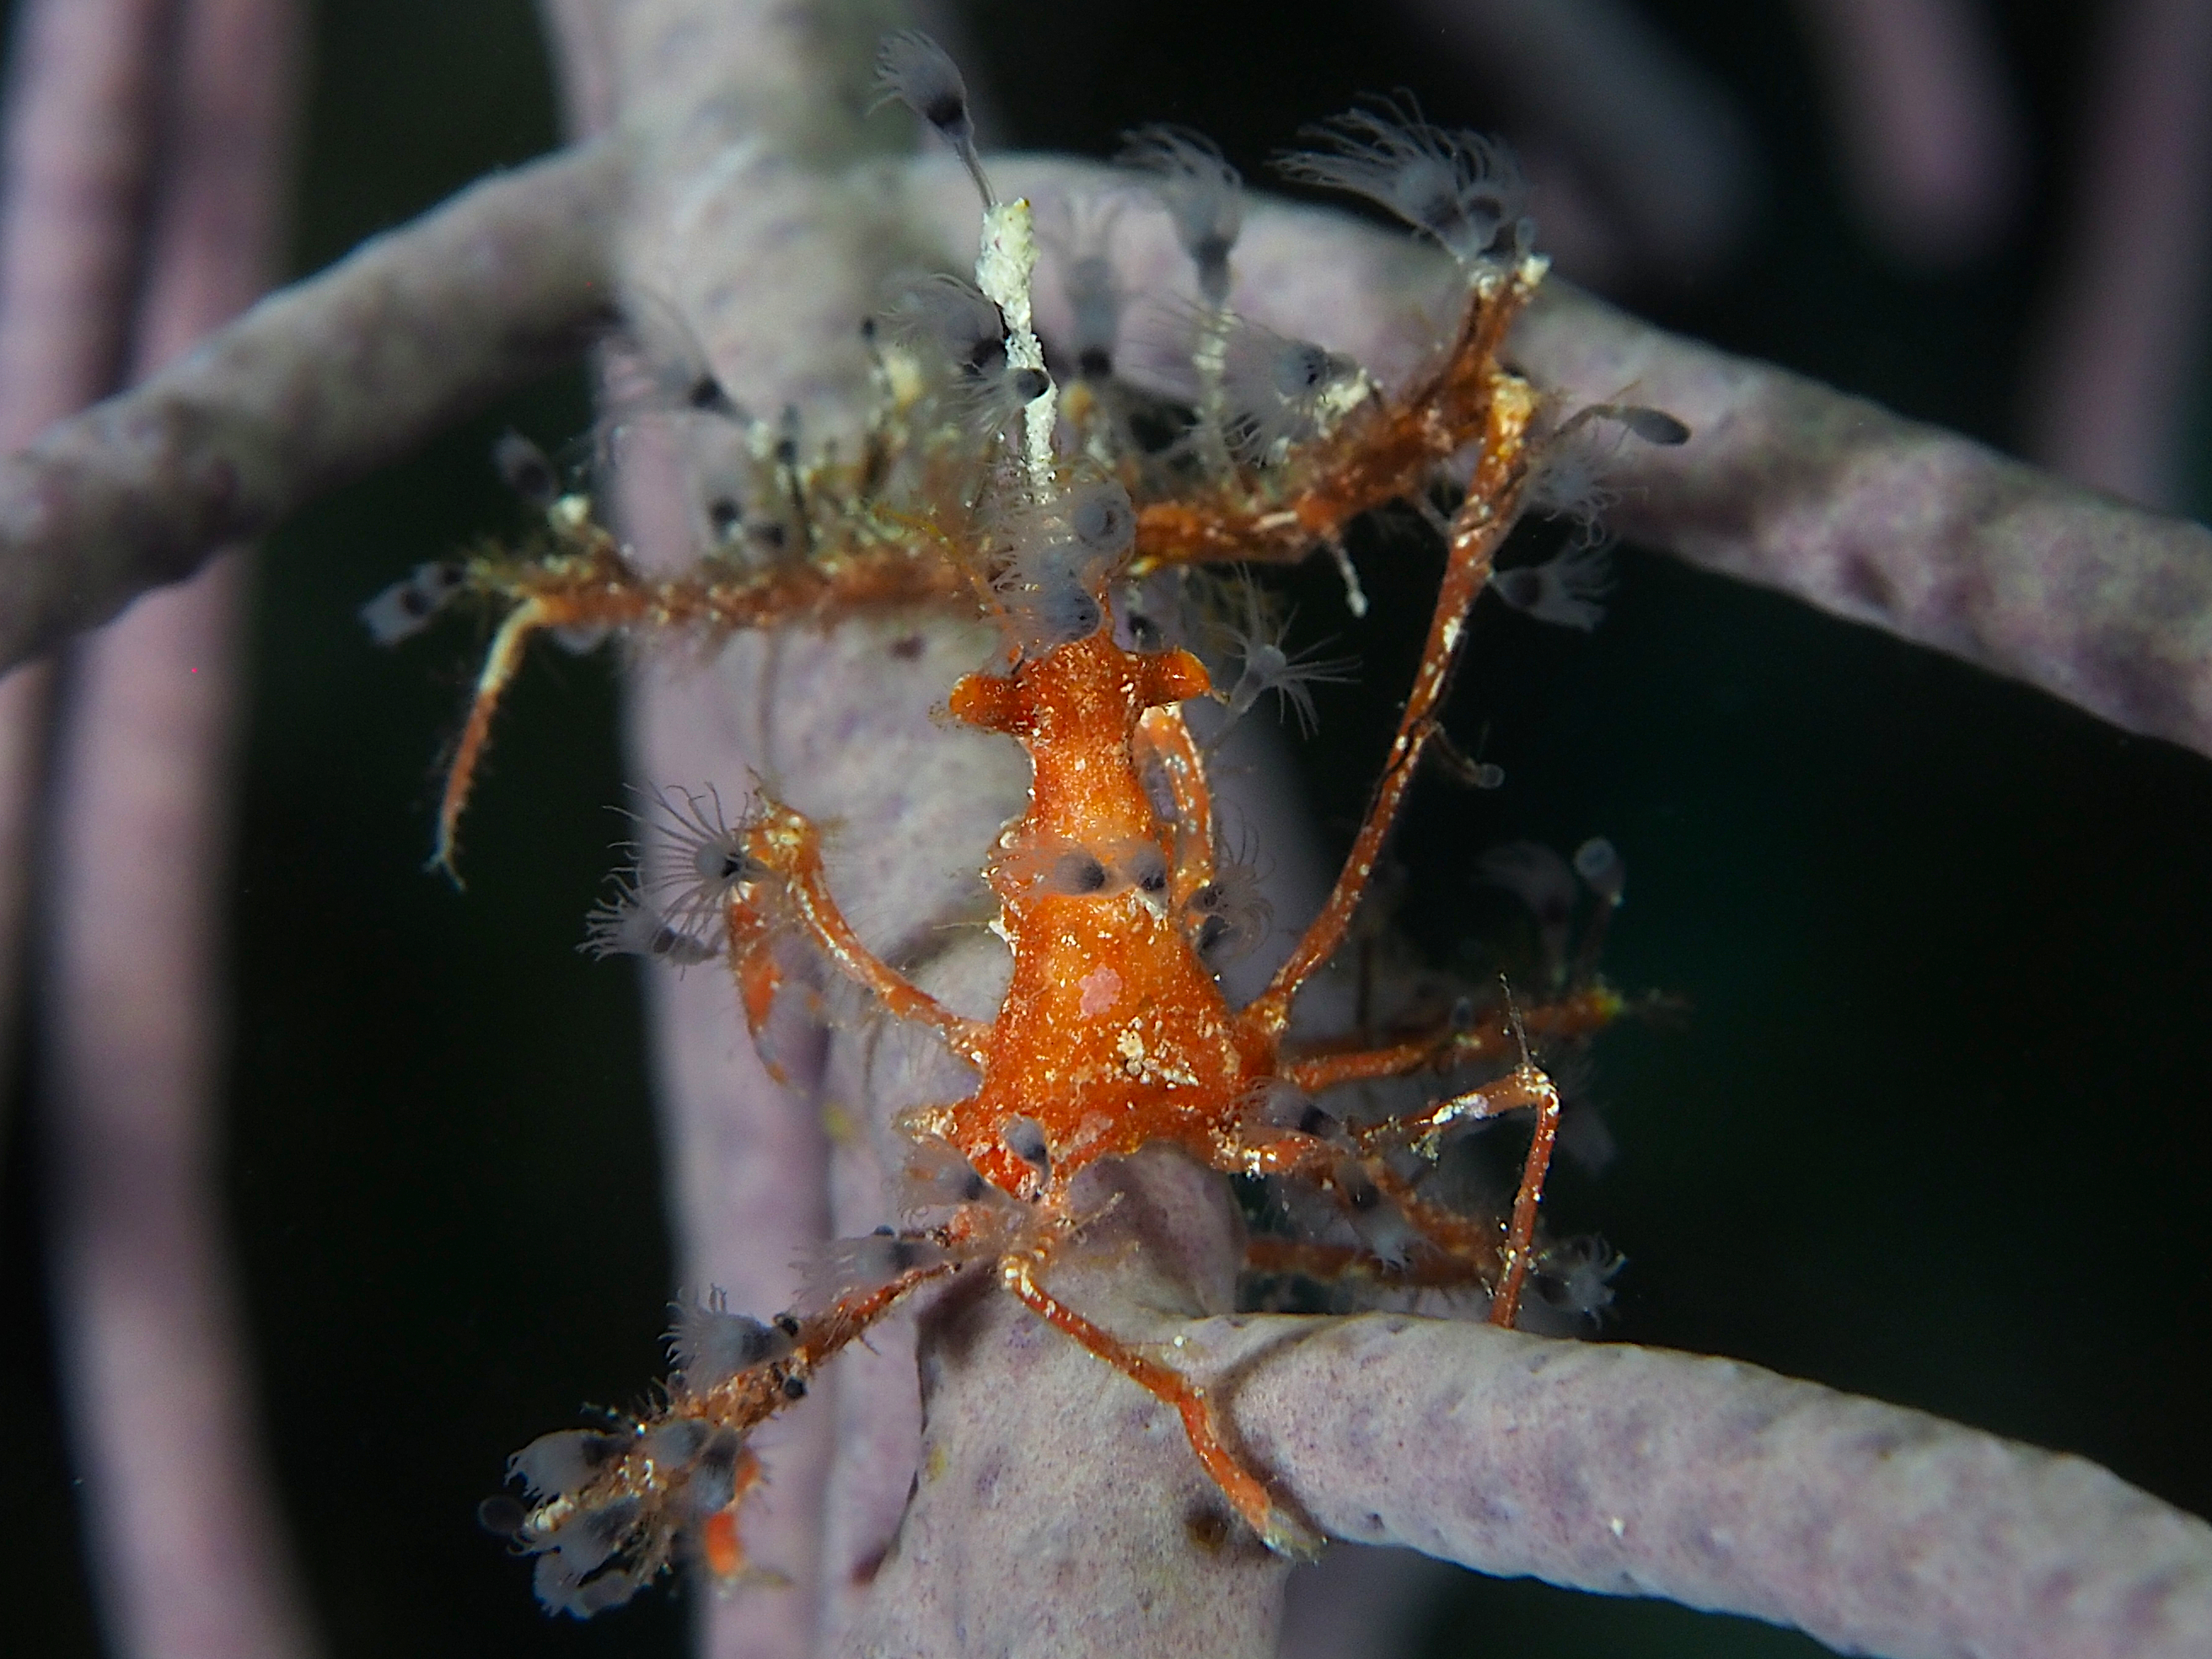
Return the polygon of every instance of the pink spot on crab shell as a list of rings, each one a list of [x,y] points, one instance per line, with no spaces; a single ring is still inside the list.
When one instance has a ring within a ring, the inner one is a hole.
[[[1110,966],[1101,964],[1079,981],[1079,1011],[1085,1018],[1092,1018],[1104,1013],[1113,1006],[1119,997],[1122,983],[1120,975]]]

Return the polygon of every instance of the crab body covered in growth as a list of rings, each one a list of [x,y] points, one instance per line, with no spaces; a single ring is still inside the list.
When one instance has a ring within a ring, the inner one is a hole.
[[[1504,332],[1544,273],[1518,212],[1510,158],[1395,109],[1346,119],[1292,175],[1369,194],[1444,245],[1466,275],[1464,310],[1449,344],[1413,386],[1387,393],[1341,357],[1243,321],[1228,308],[1228,266],[1241,211],[1236,173],[1194,135],[1150,128],[1131,147],[1194,264],[1200,305],[1182,312],[1193,391],[1171,443],[1138,442],[1133,392],[1110,374],[1115,299],[1088,295],[1100,338],[1071,342],[1081,374],[1062,394],[1030,322],[1030,205],[996,201],[974,147],[958,72],[932,43],[911,34],[885,43],[885,84],[960,152],[985,201],[976,284],[937,276],[915,285],[879,325],[881,405],[860,457],[806,459],[787,431],[755,430],[750,503],[709,514],[720,541],[686,574],[651,577],[527,454],[509,471],[545,507],[550,538],[532,555],[426,568],[368,611],[406,633],[455,592],[506,604],[446,787],[436,861],[452,870],[455,832],[499,698],[536,634],[705,634],[819,621],[873,605],[930,603],[978,609],[1002,624],[1004,658],[954,686],[950,715],[1021,743],[1031,767],[1026,806],[977,857],[1012,968],[994,1016],[971,1019],[943,1005],[865,945],[832,896],[818,826],[763,792],[730,822],[715,793],[664,794],[668,831],[592,919],[592,948],[726,969],[757,1037],[787,1000],[836,977],[868,993],[883,1016],[929,1030],[975,1073],[971,1093],[906,1113],[902,1226],[830,1246],[800,1304],[763,1323],[705,1297],[679,1309],[673,1366],[656,1407],[599,1430],[548,1434],[511,1461],[524,1498],[489,1500],[485,1522],[533,1556],[546,1606],[582,1616],[622,1601],[679,1557],[744,1578],[743,1503],[761,1474],[749,1437],[842,1348],[918,1287],[973,1268],[1177,1411],[1194,1452],[1237,1514],[1273,1549],[1298,1553],[1316,1541],[1226,1437],[1206,1389],[1051,1294],[1052,1262],[1097,1212],[1086,1168],[1165,1146],[1216,1171],[1294,1185],[1344,1215],[1386,1205],[1401,1224],[1392,1249],[1275,1232],[1252,1238],[1255,1269],[1455,1288],[1510,1327],[1547,1249],[1537,1213],[1561,1102],[1530,1045],[1596,1030],[1621,1005],[1586,967],[1537,1001],[1474,992],[1387,1033],[1302,1044],[1289,1034],[1294,998],[1344,945],[1437,722],[1471,611],[1549,456],[1594,418],[1652,442],[1687,435],[1657,412],[1612,404],[1564,416],[1498,361]],[[1249,869],[1224,857],[1201,743],[1183,709],[1207,699],[1238,716],[1271,690],[1297,709],[1334,667],[1285,651],[1256,588],[1214,590],[1243,604],[1240,676],[1224,685],[1158,620],[1161,590],[1189,597],[1210,565],[1284,563],[1332,549],[1358,603],[1340,538],[1356,518],[1407,501],[1443,529],[1446,566],[1423,653],[1369,811],[1325,905],[1256,997],[1232,1006],[1217,969],[1266,926]],[[1427,1180],[1453,1127],[1525,1109],[1535,1121],[1510,1205],[1493,1214],[1441,1200]],[[1317,1103],[1329,1090],[1398,1078],[1433,1079],[1413,1109],[1339,1116]],[[1556,579],[1524,569],[1507,601],[1540,616]],[[1073,260],[1072,280],[1096,280],[1100,261]]]

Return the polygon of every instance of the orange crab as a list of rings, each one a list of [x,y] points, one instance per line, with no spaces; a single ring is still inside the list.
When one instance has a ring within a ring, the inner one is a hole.
[[[613,948],[727,964],[757,1035],[792,974],[795,945],[873,996],[887,1016],[927,1028],[976,1073],[972,1094],[905,1114],[914,1226],[836,1245],[832,1291],[766,1324],[709,1304],[685,1310],[663,1403],[611,1430],[545,1436],[513,1462],[530,1504],[494,1499],[486,1520],[538,1558],[540,1596],[580,1615],[623,1600],[688,1544],[726,1579],[748,1571],[737,1517],[759,1470],[746,1443],[753,1428],[805,1392],[810,1374],[917,1287],[972,1267],[1178,1412],[1193,1451],[1237,1513],[1273,1549],[1300,1553],[1310,1540],[1226,1435],[1205,1389],[1054,1296],[1053,1260],[1085,1219],[1076,1177],[1097,1162],[1168,1145],[1213,1170],[1382,1193],[1403,1212],[1433,1277],[1487,1288],[1492,1322],[1515,1323],[1529,1276],[1561,1097],[1529,1052],[1527,1036],[1593,1031],[1620,1012],[1619,999],[1593,981],[1546,1006],[1447,1017],[1382,1046],[1289,1042],[1293,1000],[1342,946],[1437,722],[1467,626],[1545,445],[1569,429],[1498,356],[1507,328],[1543,275],[1544,261],[1521,250],[1469,259],[1468,304],[1451,348],[1426,377],[1398,396],[1362,395],[1278,452],[1264,478],[1234,465],[1161,489],[1088,473],[1053,450],[1051,399],[1030,382],[985,439],[981,465],[1019,498],[994,526],[967,511],[975,496],[939,447],[923,454],[920,506],[877,500],[883,455],[789,480],[806,493],[807,561],[653,581],[633,571],[575,496],[551,503],[555,550],[534,562],[480,566],[469,579],[514,604],[489,652],[441,807],[437,861],[451,868],[453,836],[495,705],[532,634],[554,628],[721,629],[798,621],[874,602],[974,601],[1010,621],[1005,672],[969,673],[951,691],[953,717],[1020,742],[1032,769],[1026,806],[981,859],[1013,970],[991,1019],[955,1013],[868,950],[837,908],[815,824],[769,798],[728,823],[694,797],[678,815],[685,900],[670,916],[627,887],[599,921]],[[1353,518],[1400,499],[1424,505],[1456,456],[1465,489],[1446,526],[1446,565],[1424,649],[1373,799],[1327,902],[1258,996],[1232,1008],[1203,952],[1220,919],[1217,840],[1206,758],[1181,706],[1216,692],[1206,667],[1184,648],[1137,649],[1116,638],[1115,586],[1134,574],[1228,559],[1284,562],[1337,540]],[[1535,1121],[1509,1217],[1480,1219],[1432,1202],[1402,1173],[1407,1152],[1432,1158],[1452,1126],[1528,1109]],[[1462,1069],[1485,1061],[1504,1073],[1405,1115],[1346,1127],[1310,1103],[1338,1085]],[[942,288],[933,295],[1005,327],[1003,364],[1042,362],[1027,327],[1026,267],[1006,301]],[[1269,1271],[1342,1269],[1346,1250],[1263,1240]],[[1024,229],[1027,204],[988,199],[985,255]],[[1595,410],[1659,442],[1678,441],[1650,410]],[[1028,416],[1025,472],[1004,428]]]

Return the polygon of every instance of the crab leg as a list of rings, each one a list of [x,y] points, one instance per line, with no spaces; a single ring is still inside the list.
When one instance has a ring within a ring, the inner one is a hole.
[[[522,660],[528,642],[536,633],[566,621],[544,596],[532,596],[510,611],[496,632],[480,674],[444,785],[440,806],[435,843],[428,867],[443,872],[457,888],[463,886],[456,865],[456,833],[498,703]]]
[[[1556,1139],[1561,1103],[1557,1087],[1541,1070],[1525,1061],[1512,1080],[1534,1096],[1536,1121],[1520,1179],[1504,1249],[1504,1267],[1491,1308],[1492,1324],[1510,1329],[1516,1322],[1520,1303],[1532,1256],[1534,1230],[1543,1188]]]
[[[1423,655],[1367,817],[1325,906],[1264,992],[1245,1012],[1273,1036],[1285,1030],[1296,992],[1340,947],[1416,772],[1421,753],[1437,729],[1437,718],[1474,605],[1489,580],[1496,550],[1512,525],[1522,479],[1527,431],[1535,407],[1534,392],[1519,379],[1500,374],[1493,381],[1480,459],[1467,495],[1452,520],[1447,562]]]
[[[1516,1041],[1512,1027],[1501,1018],[1466,1030],[1450,1029],[1373,1048],[1322,1049],[1285,1057],[1281,1067],[1282,1078],[1312,1096],[1340,1085],[1436,1071],[1514,1053]],[[1601,1030],[1620,1015],[1624,1003],[1618,994],[1601,985],[1592,985],[1552,1003],[1538,1005],[1522,1012],[1523,1029],[1540,1036],[1578,1037]]]
[[[1149,1358],[1051,1296],[1036,1277],[1046,1259],[1042,1249],[1007,1255],[999,1263],[1001,1286],[1039,1316],[1097,1358],[1118,1370],[1177,1412],[1194,1455],[1232,1506],[1272,1551],[1297,1559],[1311,1558],[1317,1546],[1304,1527],[1276,1506],[1263,1484],[1224,1440],[1208,1392],[1173,1368]]]
[[[1158,763],[1167,780],[1176,809],[1175,858],[1170,901],[1179,908],[1213,878],[1215,826],[1212,799],[1200,751],[1179,708],[1170,704],[1148,708],[1139,720],[1138,741]]]
[[[783,877],[798,917],[814,942],[842,975],[874,994],[894,1016],[929,1027],[959,1056],[981,1068],[990,1026],[955,1013],[880,959],[860,941],[830,893],[822,858],[819,830],[805,817],[787,806],[763,799],[762,817],[748,837],[748,850],[768,869]]]
[[[1292,1131],[1282,1131],[1257,1144],[1237,1144],[1215,1160],[1217,1166],[1250,1174],[1300,1176],[1346,1197],[1341,1170],[1355,1166],[1438,1253],[1478,1271],[1495,1262],[1498,1269],[1490,1322],[1510,1329],[1516,1322],[1533,1253],[1535,1226],[1556,1138],[1561,1101],[1558,1088],[1541,1069],[1525,1059],[1512,1073],[1447,1100],[1424,1112],[1386,1120],[1351,1131],[1351,1152],[1337,1142]],[[1388,1162],[1387,1152],[1407,1146],[1432,1159],[1443,1133],[1455,1124],[1488,1120],[1522,1109],[1537,1115],[1501,1248],[1494,1224],[1475,1221],[1429,1201]]]

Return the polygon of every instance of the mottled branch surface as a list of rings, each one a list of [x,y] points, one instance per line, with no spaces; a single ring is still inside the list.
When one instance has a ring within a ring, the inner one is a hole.
[[[1280,1317],[1217,1320],[1184,1333],[1207,1367],[1234,1377],[1234,1415],[1249,1445],[1334,1536],[1408,1547],[1496,1575],[1528,1575],[1600,1594],[1653,1595],[1796,1626],[1839,1650],[1929,1659],[1979,1654],[2026,1659],[2184,1659],[2212,1644],[2212,1527],[2135,1489],[2099,1467],[1735,1362],[1620,1345],[1568,1343],[1472,1325],[1374,1315],[1327,1322]]]
[[[405,451],[483,402],[571,357],[609,312],[608,227],[626,172],[619,147],[596,144],[477,185],[410,227],[373,240],[325,273],[271,297],[187,356],[132,389],[53,428],[0,465],[0,668],[112,615],[143,589],[188,575],[215,547],[262,532],[307,500]]]
[[[1678,415],[1696,435],[1678,451],[1624,450],[1613,524],[1623,534],[1705,568],[1782,591],[1840,617],[1871,624],[2046,690],[2118,726],[2212,754],[2212,531],[2077,487],[1945,430],[1908,420],[1796,374],[1662,332],[1583,294],[1559,287],[1525,315],[1516,343],[1525,364],[1546,382],[1589,399],[1625,394]]]

